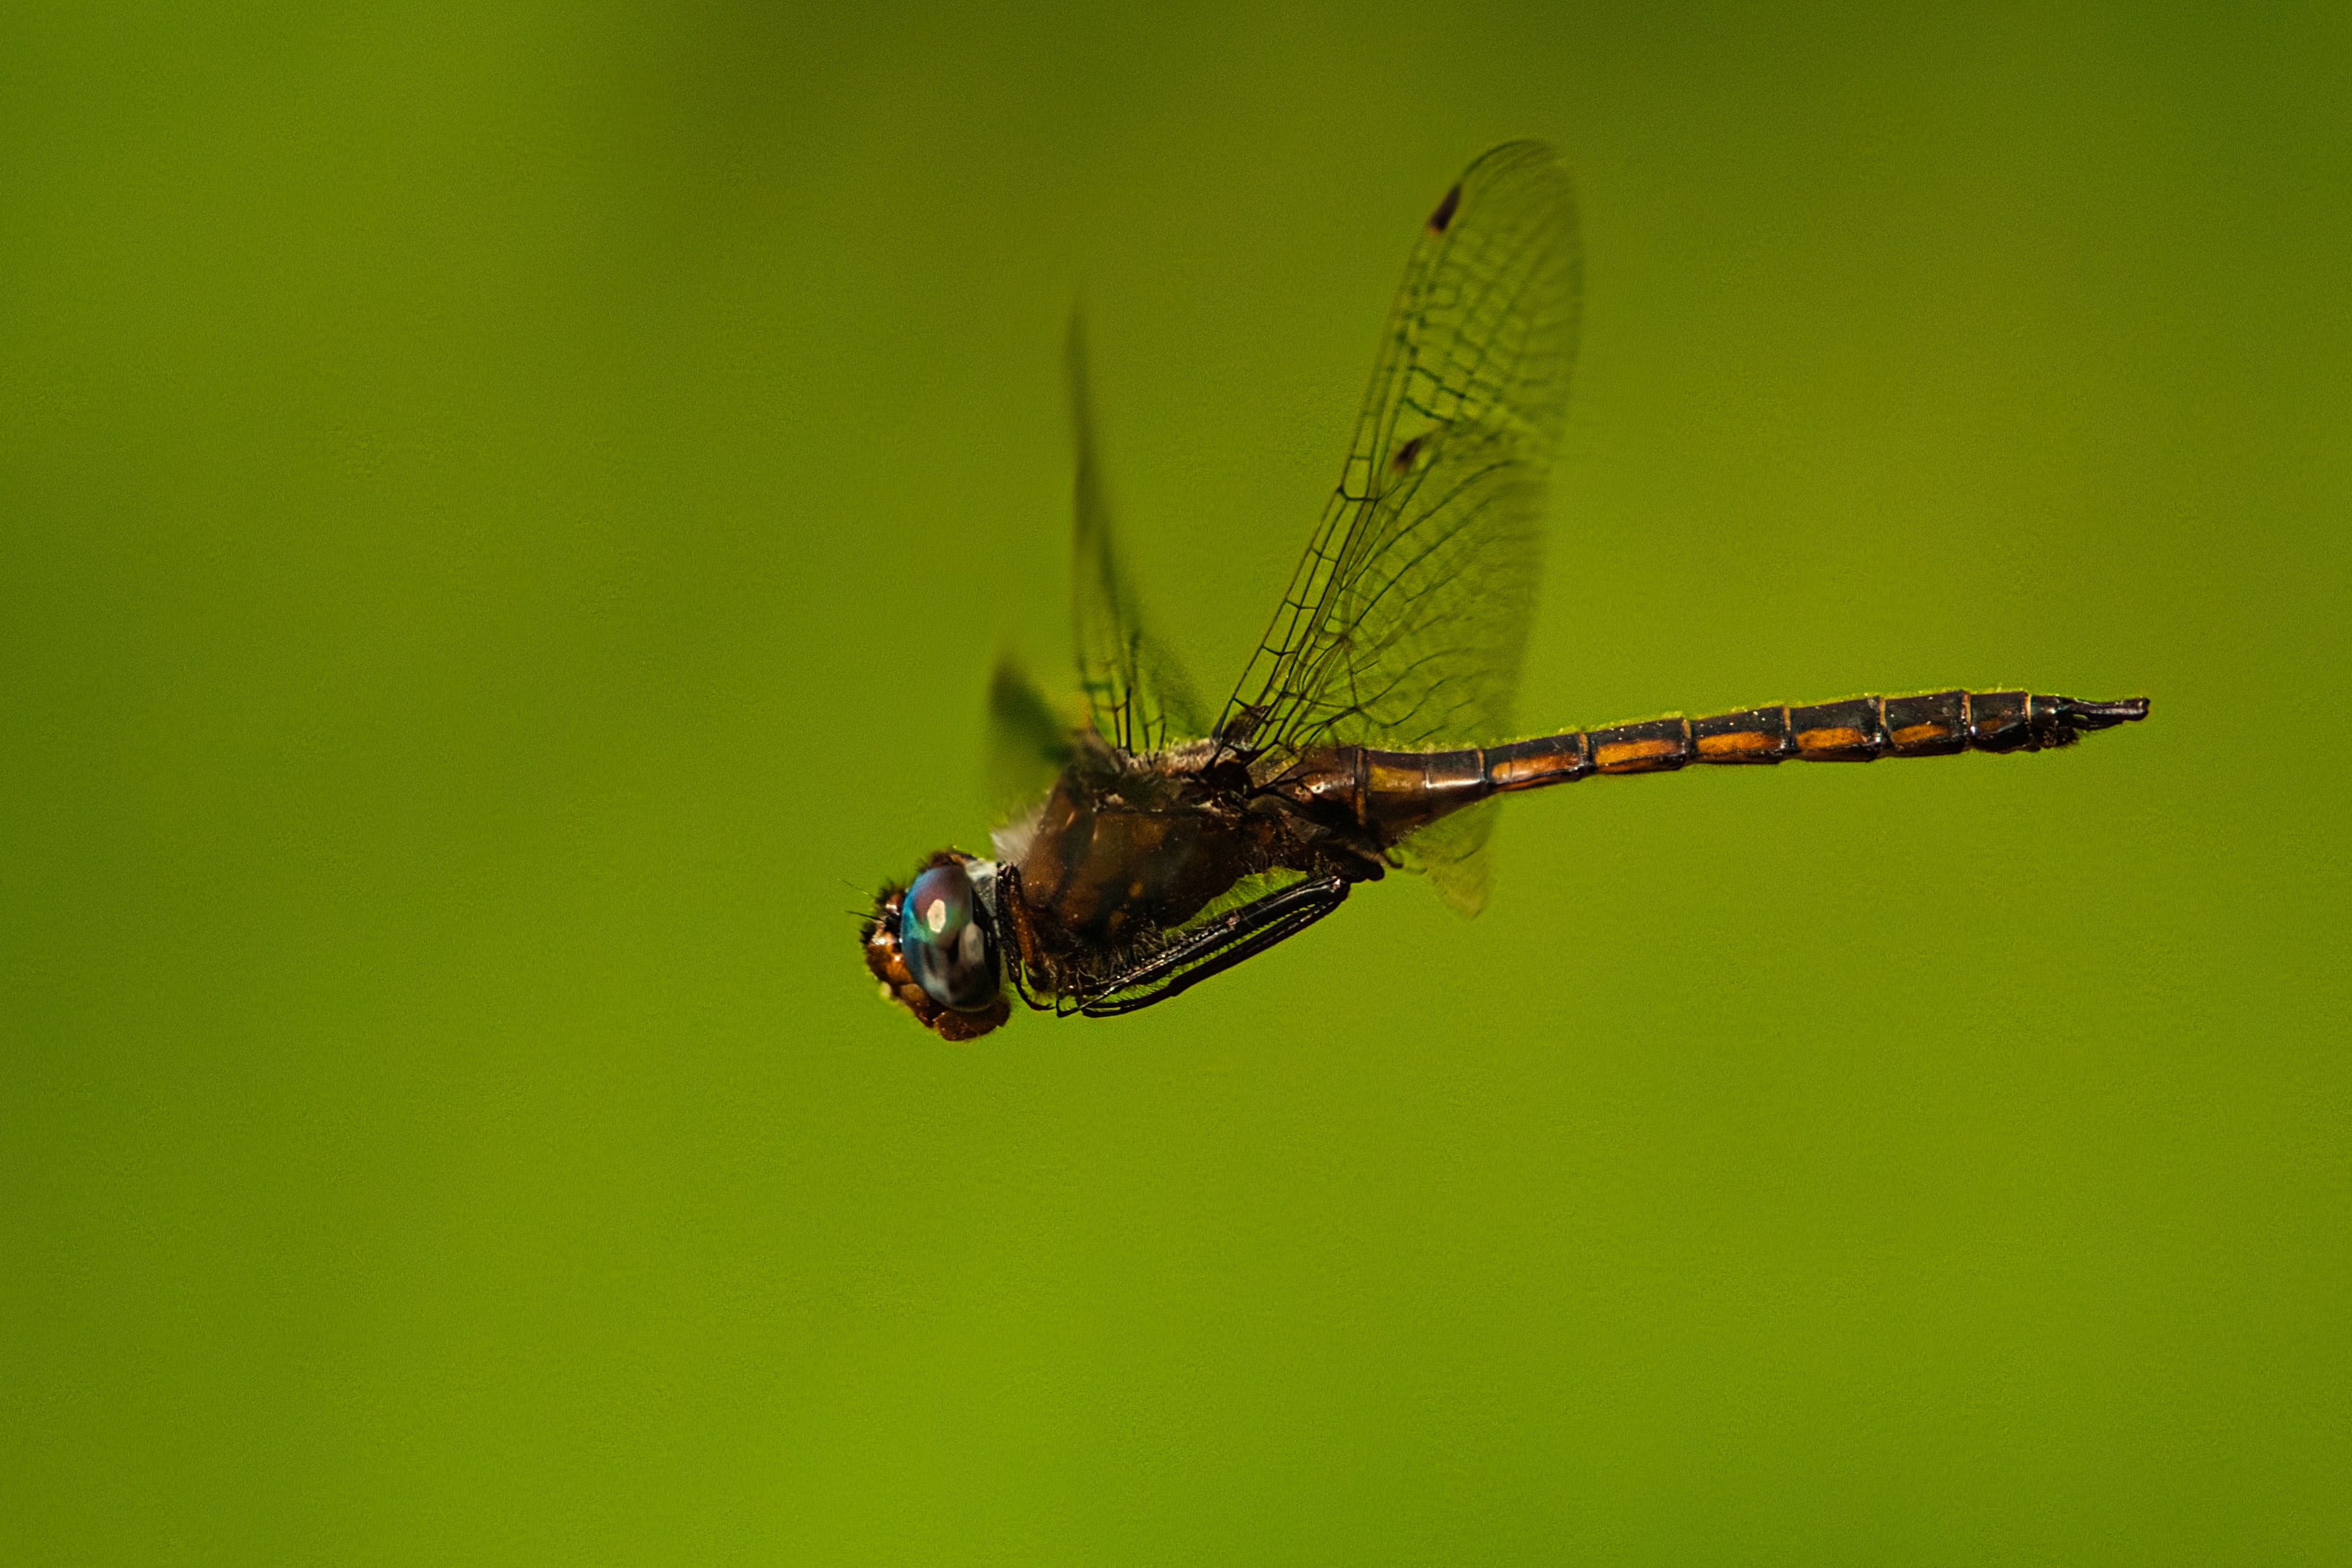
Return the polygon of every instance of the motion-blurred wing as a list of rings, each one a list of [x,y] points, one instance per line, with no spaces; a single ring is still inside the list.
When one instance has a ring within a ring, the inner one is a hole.
[[[1433,211],[1407,265],[1342,476],[1256,653],[1220,718],[1221,737],[1277,755],[1316,743],[1344,742],[1410,748],[1506,737],[1540,569],[1542,492],[1566,399],[1579,331],[1581,258],[1571,185],[1547,146],[1525,141],[1502,145],[1479,157]]]
[[[1402,869],[1426,877],[1431,887],[1460,915],[1474,918],[1484,910],[1491,890],[1492,877],[1489,850],[1499,821],[1501,800],[1494,800],[1449,815],[1412,834],[1397,851]]]
[[[1112,523],[1095,445],[1082,322],[1074,314],[1067,340],[1067,371],[1071,392],[1076,466],[1072,572],[1073,637],[1080,685],[1091,725],[1103,739],[1131,753],[1153,751],[1202,733],[1200,706],[1172,655],[1144,630],[1139,608],[1116,559]]]
[[[1034,682],[1017,658],[1008,651],[1001,654],[992,676],[989,697],[989,741],[985,785],[990,810],[1001,815],[1023,810],[1045,793],[1073,754],[1073,728]]]

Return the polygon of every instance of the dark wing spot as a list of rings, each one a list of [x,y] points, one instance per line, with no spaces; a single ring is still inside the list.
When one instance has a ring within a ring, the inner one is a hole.
[[[1410,469],[1421,448],[1423,437],[1415,436],[1406,441],[1392,455],[1391,465],[1392,470],[1401,474]]]
[[[1444,234],[1456,213],[1461,194],[1461,185],[1457,183],[1448,191],[1428,220],[1427,226],[1433,234]]]

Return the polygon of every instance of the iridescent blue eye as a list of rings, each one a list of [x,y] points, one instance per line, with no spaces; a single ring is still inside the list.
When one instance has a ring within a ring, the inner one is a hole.
[[[908,970],[935,1003],[955,1010],[973,1010],[984,1008],[998,995],[999,984],[994,949],[984,923],[977,917],[975,891],[962,866],[951,863],[931,867],[919,875],[903,898],[900,918],[900,950]]]

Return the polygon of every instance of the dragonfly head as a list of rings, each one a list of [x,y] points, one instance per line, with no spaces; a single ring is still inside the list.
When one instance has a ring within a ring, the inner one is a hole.
[[[866,965],[880,984],[882,997],[904,1006],[921,1023],[952,1042],[974,1039],[1006,1022],[1011,1009],[1003,990],[1003,963],[995,922],[995,864],[950,850],[931,855],[908,887],[887,886],[877,894],[874,914],[865,924],[860,936]]]

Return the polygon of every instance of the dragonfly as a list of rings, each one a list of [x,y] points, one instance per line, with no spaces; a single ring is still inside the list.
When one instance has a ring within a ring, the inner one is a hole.
[[[1562,421],[1580,326],[1582,260],[1573,186],[1549,147],[1515,141],[1477,158],[1424,220],[1389,314],[1342,470],[1260,641],[1213,724],[1166,644],[1149,630],[1121,569],[1093,434],[1082,332],[1074,320],[1067,352],[1077,455],[1070,605],[1083,722],[1069,724],[1013,662],[1001,661],[991,684],[992,746],[1001,773],[1028,774],[1034,796],[992,834],[990,856],[945,848],[923,861],[908,883],[883,886],[859,932],[864,959],[882,995],[945,1040],[968,1041],[1007,1023],[1014,995],[1033,1010],[1104,1018],[1158,1005],[1299,935],[1390,871],[1417,872],[1461,911],[1476,914],[1489,888],[1487,846],[1500,797],[1599,777],[1667,772],[1693,765],[1748,766],[2052,750],[2149,713],[2148,700],[2086,701],[2020,690],[1951,690],[1659,718],[1513,740],[1513,702],[1538,583],[1545,483]]]

